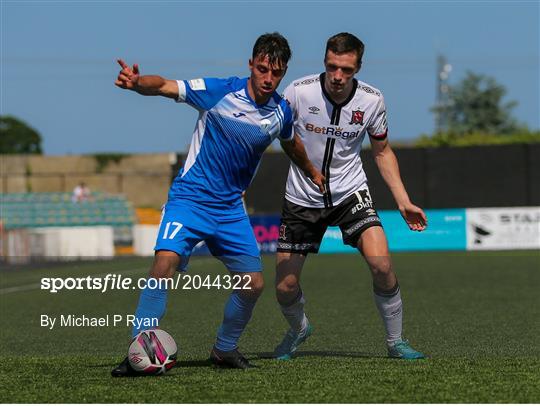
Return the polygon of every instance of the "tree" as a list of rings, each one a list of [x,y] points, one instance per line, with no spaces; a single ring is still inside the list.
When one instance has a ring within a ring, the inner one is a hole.
[[[448,103],[443,106],[436,106],[431,110],[442,115],[445,119],[447,131],[455,136],[477,133],[504,135],[513,133],[522,129],[511,115],[511,111],[518,103],[514,101],[503,103],[503,98],[506,94],[505,87],[497,83],[494,78],[479,74],[468,72],[466,77],[458,84],[454,86],[449,86],[448,93]]]
[[[0,116],[0,154],[42,154],[42,149],[41,145],[42,139],[39,133],[24,122],[12,116]]]

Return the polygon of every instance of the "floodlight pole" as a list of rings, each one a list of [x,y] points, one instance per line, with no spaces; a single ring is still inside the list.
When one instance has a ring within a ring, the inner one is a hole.
[[[435,115],[435,125],[437,134],[447,128],[448,124],[448,115],[447,108],[449,104],[448,90],[449,92],[448,80],[452,67],[443,55],[439,54],[437,57],[437,71],[436,80],[437,84],[436,93],[436,105],[437,109]]]

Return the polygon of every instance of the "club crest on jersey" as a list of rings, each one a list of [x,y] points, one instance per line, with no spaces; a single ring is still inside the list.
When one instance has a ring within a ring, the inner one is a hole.
[[[270,120],[268,119],[262,119],[260,122],[260,127],[261,131],[265,134],[267,134],[270,132],[271,124],[272,124]]]
[[[358,124],[363,125],[364,111],[357,110],[353,110],[351,113],[351,122],[350,120],[349,124]]]

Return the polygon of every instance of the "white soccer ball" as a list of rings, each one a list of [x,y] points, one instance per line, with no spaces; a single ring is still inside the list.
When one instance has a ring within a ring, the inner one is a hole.
[[[160,329],[152,329],[143,331],[133,338],[128,350],[128,360],[133,369],[141,373],[156,375],[163,374],[174,366],[176,362],[177,352],[177,346],[172,336],[165,331]]]

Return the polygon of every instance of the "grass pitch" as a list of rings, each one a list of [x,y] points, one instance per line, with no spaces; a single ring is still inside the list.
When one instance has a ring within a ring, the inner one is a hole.
[[[178,290],[170,292],[167,311],[161,326],[175,337],[179,347],[179,365],[164,376],[120,379],[110,377],[110,369],[125,356],[130,329],[126,327],[40,328],[40,315],[83,314],[92,317],[133,313],[138,299],[138,291],[111,291],[104,293],[85,290],[64,291],[54,294],[39,289],[40,278],[48,276],[68,277],[122,273],[133,278],[145,276],[151,259],[130,259],[0,271],[0,296],[0,399],[2,403],[34,402],[167,403],[334,402],[385,403],[389,402],[516,403],[540,403],[540,294],[540,254],[536,252],[500,252],[496,253],[444,253],[398,254],[393,256],[404,299],[404,333],[415,347],[429,355],[429,359],[417,361],[393,360],[386,358],[383,327],[373,302],[370,274],[359,255],[309,256],[303,274],[302,285],[307,298],[307,313],[315,328],[313,336],[304,344],[294,361],[281,362],[266,358],[287,329],[273,295],[274,257],[264,257],[266,289],[240,342],[240,349],[260,368],[246,371],[212,369],[207,362],[228,292],[223,290]],[[212,259],[192,259],[190,274],[225,274],[224,266]]]

